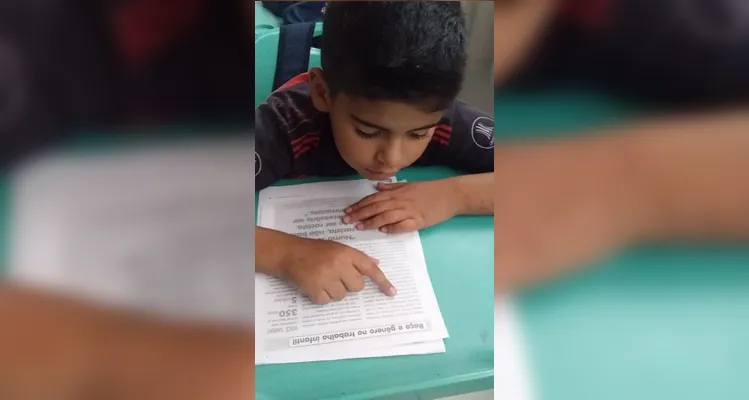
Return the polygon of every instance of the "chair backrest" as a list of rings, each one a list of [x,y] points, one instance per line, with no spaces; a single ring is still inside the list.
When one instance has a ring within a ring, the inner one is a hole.
[[[256,39],[258,34],[278,27],[281,25],[281,19],[269,11],[264,7],[260,1],[255,1],[255,31]]]
[[[280,35],[280,28],[275,28],[271,29],[266,29],[260,32],[256,30],[255,35],[255,107],[262,103],[273,90],[273,86],[276,74]],[[314,47],[310,49],[309,68],[321,66],[320,53],[320,49]],[[322,23],[316,23],[314,29],[314,36],[318,36],[322,35]]]

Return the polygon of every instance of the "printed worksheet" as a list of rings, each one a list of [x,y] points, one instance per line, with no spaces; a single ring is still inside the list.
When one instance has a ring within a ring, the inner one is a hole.
[[[103,154],[79,155],[51,155],[24,166],[14,176],[12,188],[13,202],[13,228],[11,234],[11,267],[9,279],[86,298],[94,302],[172,317],[251,324],[254,313],[254,206],[253,145],[251,139],[227,142],[188,143],[156,148],[146,147]]]
[[[443,339],[448,335],[430,281],[418,233],[386,234],[376,230],[360,231],[342,221],[345,208],[375,191],[375,183],[365,180],[317,183],[264,189],[259,195],[258,225],[282,231],[302,237],[339,241],[380,260],[380,267],[399,292],[396,297],[388,297],[369,281],[362,292],[348,294],[343,301],[317,306],[286,282],[276,278],[258,274],[256,278],[256,360],[257,364],[307,361],[409,354],[424,354],[444,351]]]

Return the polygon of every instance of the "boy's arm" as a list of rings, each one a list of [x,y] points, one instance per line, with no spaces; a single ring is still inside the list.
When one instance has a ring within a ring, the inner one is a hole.
[[[631,160],[634,177],[642,194],[642,228],[639,239],[713,239],[744,240],[749,239],[749,109],[740,112],[706,116],[692,116],[660,122],[645,124],[635,130],[627,141],[626,150]]]
[[[453,178],[449,178],[454,182],[456,192],[459,200],[456,215],[489,215],[494,213],[494,173],[484,173],[480,174],[466,175]]]
[[[196,400],[223,398],[250,398],[254,390],[254,332],[250,329],[202,326],[190,324],[173,324],[123,312],[98,308],[50,294],[0,283],[0,353],[0,399],[52,399],[105,398],[154,400],[169,398]]]
[[[255,271],[276,277],[280,276],[282,263],[286,253],[293,245],[294,236],[272,229],[261,227],[256,227],[255,230]]]
[[[596,136],[531,143],[506,144],[497,150],[495,181],[495,288],[499,291],[509,290],[587,264],[631,243],[660,241],[709,240],[749,241],[749,114],[745,111],[717,115],[673,117],[608,130]]]

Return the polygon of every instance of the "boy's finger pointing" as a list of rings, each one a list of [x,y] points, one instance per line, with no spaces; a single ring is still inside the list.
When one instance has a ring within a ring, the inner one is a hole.
[[[395,288],[382,271],[374,262],[371,258],[363,254],[362,257],[359,258],[355,267],[359,270],[361,274],[368,277],[381,291],[389,296],[395,296],[397,292]]]

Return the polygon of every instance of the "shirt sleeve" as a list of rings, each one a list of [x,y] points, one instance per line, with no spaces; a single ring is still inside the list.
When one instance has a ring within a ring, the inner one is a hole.
[[[494,171],[494,122],[493,117],[461,101],[456,101],[446,114],[435,130],[430,144],[421,161],[421,165],[444,165],[465,173],[485,173]]]
[[[256,123],[255,148],[255,190],[259,191],[273,184],[279,180],[289,175],[293,167],[293,160],[291,147],[282,118],[277,108],[272,107],[273,99],[271,96],[268,101],[262,104],[257,108],[255,117]]]
[[[63,110],[68,104],[59,104],[50,100],[60,98],[60,93],[52,89],[60,86],[56,71],[46,67],[52,65],[59,69],[58,63],[50,60],[46,55],[49,51],[24,28],[32,22],[24,16],[31,14],[23,2],[0,2],[0,171],[20,161],[29,154],[61,136],[63,129]],[[42,84],[42,76],[49,84]]]

